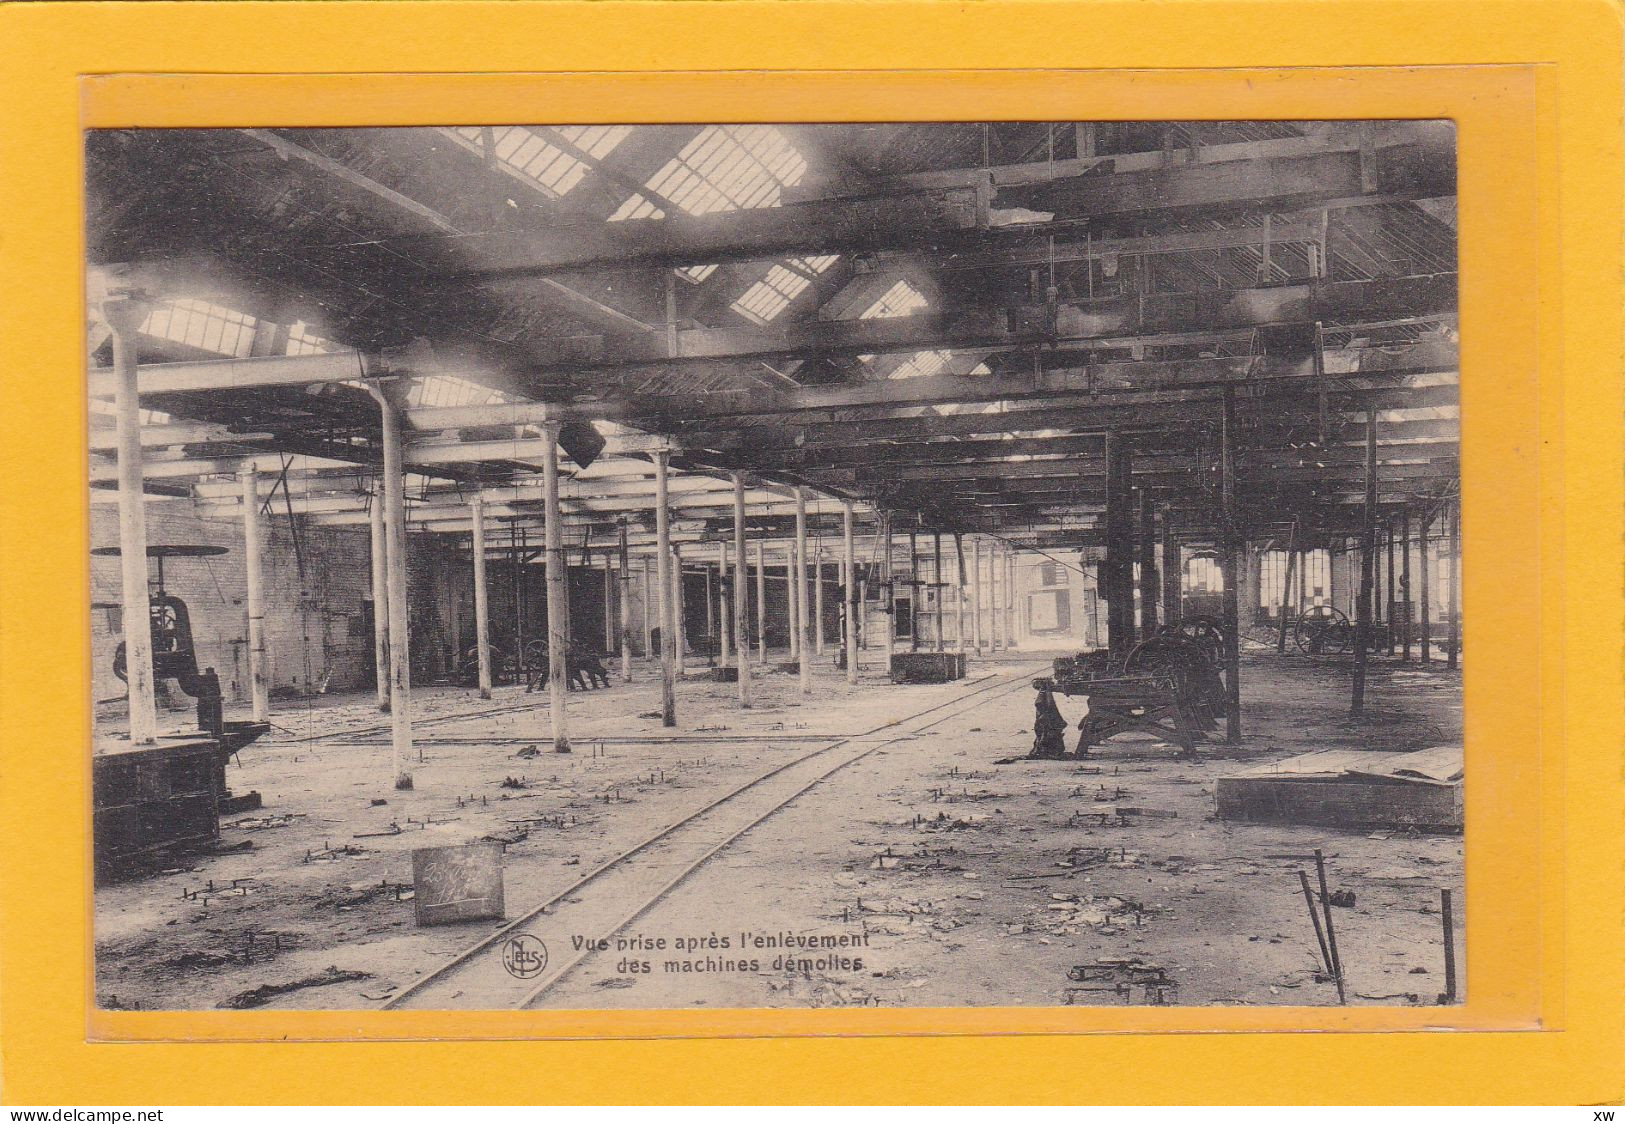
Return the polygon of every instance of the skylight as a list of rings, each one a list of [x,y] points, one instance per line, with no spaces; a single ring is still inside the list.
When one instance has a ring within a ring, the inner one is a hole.
[[[590,164],[548,140],[544,132],[522,126],[505,126],[492,129],[495,156],[501,163],[528,178],[554,196],[563,196],[576,186],[592,168]],[[549,130],[594,161],[600,160],[617,147],[632,131],[626,125],[557,126]],[[453,132],[465,145],[484,153],[483,128],[476,126],[457,127]]]
[[[310,325],[301,320],[290,326],[285,354],[292,356],[327,353],[336,349],[336,345],[332,341],[312,333]]]
[[[691,215],[780,206],[783,187],[798,184],[807,171],[806,161],[777,129],[764,125],[707,126],[646,182],[647,189]],[[609,217],[609,222],[666,218],[666,211],[643,193],[634,193]],[[714,264],[686,266],[675,271],[681,278],[696,284],[704,282],[718,267]],[[807,269],[811,273],[821,273],[828,265]]]
[[[762,323],[772,320],[796,297],[810,285],[810,278],[775,264],[765,278],[754,283],[732,306],[733,310]]]
[[[940,373],[950,358],[950,352],[943,350],[918,352],[892,371],[888,378],[895,379],[936,375]]]
[[[807,171],[807,162],[777,129],[766,125],[715,125],[706,127],[646,182],[648,190],[692,215],[779,206],[783,188],[799,183]],[[612,217],[611,221],[664,217],[664,211],[642,193],[634,193]]]
[[[432,375],[415,381],[409,389],[407,398],[409,408],[434,407],[454,407],[486,405],[506,399],[502,393],[492,388],[457,376],[445,375]]]
[[[926,298],[906,280],[898,280],[884,295],[861,314],[860,319],[891,318],[907,316],[928,306]]]
[[[246,357],[251,353],[257,320],[248,314],[199,300],[185,299],[157,306],[144,320],[139,330],[143,334],[184,343],[223,355]]]
[[[790,259],[786,264],[774,264],[764,279],[756,282],[732,304],[733,310],[751,319],[765,323],[775,318],[811,284],[812,277],[827,270],[837,259],[837,254],[818,257]]]
[[[831,254],[796,258],[790,259],[790,264],[811,274],[821,274],[829,269],[838,259],[839,255]]]

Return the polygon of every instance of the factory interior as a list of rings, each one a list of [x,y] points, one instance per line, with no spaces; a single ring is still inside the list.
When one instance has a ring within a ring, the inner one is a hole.
[[[554,1009],[1451,1004],[1466,997],[1455,137],[1448,121],[1001,121],[885,124],[561,125],[92,131],[86,135],[89,500],[96,998],[102,1009]]]

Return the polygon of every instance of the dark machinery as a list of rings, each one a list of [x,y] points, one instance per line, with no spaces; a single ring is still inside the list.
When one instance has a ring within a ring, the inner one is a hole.
[[[601,653],[573,639],[566,648],[566,681],[568,689],[583,690],[610,687],[608,673],[602,662]],[[529,676],[526,691],[534,691],[546,685],[550,675],[550,654],[545,643],[528,658]]]
[[[1135,647],[1119,661],[1103,650],[1056,659],[1052,678],[1036,680],[1034,758],[1060,758],[1066,755],[1062,738],[1065,724],[1053,699],[1056,694],[1085,697],[1089,710],[1080,722],[1076,757],[1085,757],[1095,744],[1121,732],[1144,732],[1178,744],[1188,756],[1225,713],[1226,695],[1219,660],[1223,637],[1216,626],[1206,621],[1187,632],[1180,627],[1165,627]]]
[[[1131,650],[1124,663],[1126,674],[1160,674],[1175,678],[1182,696],[1207,725],[1224,715],[1227,698],[1220,662],[1222,657],[1223,637],[1215,624],[1199,627],[1194,634],[1186,633],[1183,627],[1164,627]]]
[[[1330,605],[1315,605],[1298,616],[1293,629],[1294,642],[1300,651],[1311,656],[1341,654],[1350,650],[1354,643],[1354,629],[1345,614]]]
[[[147,556],[156,560],[156,585],[149,593],[149,618],[155,680],[174,679],[185,693],[196,698],[204,697],[208,689],[199,673],[188,608],[183,600],[167,591],[165,583],[165,559],[180,557],[212,557],[228,553],[224,547],[205,545],[166,544],[147,546]],[[127,681],[126,646],[121,640],[116,649],[113,660],[113,673],[122,681]],[[121,552],[117,545],[92,549],[94,555],[117,557]]]
[[[496,642],[490,644],[492,682],[496,684],[524,682],[528,692],[544,687],[549,677],[550,666],[549,641],[539,638],[526,642],[523,670],[514,658],[511,649]],[[567,682],[571,689],[582,690],[609,686],[608,673],[603,663],[603,654],[573,641],[567,652]],[[455,680],[459,686],[472,687],[478,684],[478,648],[468,648],[459,663]]]
[[[225,720],[220,682],[214,667],[199,669],[188,606],[181,598],[168,591],[165,582],[165,558],[215,557],[227,553],[225,547],[190,544],[148,545],[147,556],[156,560],[156,579],[149,591],[149,621],[155,680],[174,679],[182,691],[197,700],[198,731],[218,740],[227,758],[269,731],[269,723]],[[122,640],[116,647],[111,668],[119,680],[127,682],[127,647]],[[101,556],[119,556],[119,546],[95,548],[91,553]]]
[[[226,721],[219,677],[213,667],[199,669],[189,610],[185,602],[165,586],[164,559],[182,557],[211,557],[226,553],[225,548],[205,545],[149,545],[147,556],[157,559],[156,580],[149,592],[149,619],[155,680],[174,679],[184,693],[196,698],[197,734],[165,735],[159,745],[99,754],[94,758],[95,862],[98,878],[117,877],[134,869],[140,862],[178,848],[208,843],[218,837],[219,815],[255,810],[262,805],[258,791],[234,797],[225,781],[225,766],[232,756],[270,730],[269,722]],[[126,644],[118,643],[111,667],[120,681],[129,681]],[[99,556],[118,556],[117,546],[92,550]],[[101,609],[120,606],[96,603]]]

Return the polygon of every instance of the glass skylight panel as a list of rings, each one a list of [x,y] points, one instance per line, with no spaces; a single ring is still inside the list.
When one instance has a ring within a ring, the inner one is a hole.
[[[780,265],[774,265],[765,278],[753,284],[732,306],[735,311],[763,323],[771,321],[812,283],[807,276]]]
[[[810,274],[821,274],[827,271],[838,259],[839,255],[831,254],[790,259],[790,264]]]
[[[583,179],[592,166],[548,140],[546,133],[521,126],[506,126],[492,129],[495,157],[507,166],[524,175],[555,196],[564,196]],[[553,131],[592,160],[599,160],[615,149],[632,131],[629,126],[577,126],[559,126]],[[454,129],[459,138],[484,152],[483,130],[475,125]]]
[[[641,219],[659,219],[665,217],[665,212],[642,194],[634,193],[608,218],[611,222]]]
[[[706,127],[646,182],[649,190],[692,215],[779,206],[783,188],[799,183],[807,171],[807,163],[776,128],[758,125]],[[609,222],[666,218],[666,211],[643,193],[633,193],[609,218]],[[717,268],[715,264],[686,266],[674,272],[696,285],[708,279]],[[794,260],[794,264],[811,274],[823,273],[837,257],[833,255]],[[749,292],[735,306],[752,297],[748,305],[772,300]]]
[[[251,353],[257,320],[248,314],[199,300],[184,299],[157,306],[144,320],[139,330],[143,334],[183,343],[223,355],[246,357]]]
[[[861,315],[859,319],[889,318],[904,317],[928,306],[928,300],[906,280],[899,280],[880,299],[875,302]]]
[[[950,353],[944,349],[937,351],[920,351],[898,366],[888,377],[894,379],[928,376],[940,373],[950,357]]]
[[[327,353],[336,349],[336,345],[331,341],[313,333],[305,321],[296,321],[289,329],[285,354],[292,356]]]
[[[453,407],[486,405],[503,399],[501,392],[489,387],[457,376],[445,375],[433,375],[415,381],[408,393],[408,403],[410,408],[431,407]]]
[[[779,206],[783,188],[799,183],[807,171],[806,161],[778,130],[764,125],[707,126],[647,181],[647,189],[692,215]],[[633,194],[611,217],[611,221],[664,217],[662,209],[642,194]]]

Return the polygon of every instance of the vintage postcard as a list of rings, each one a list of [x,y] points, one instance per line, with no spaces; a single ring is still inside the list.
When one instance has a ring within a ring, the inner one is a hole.
[[[1460,596],[1456,143],[1451,121],[1182,121],[663,125],[498,123],[415,128],[97,129],[86,134],[97,1001],[110,1009],[1456,1004],[1467,990],[1462,897],[1464,616]]]

